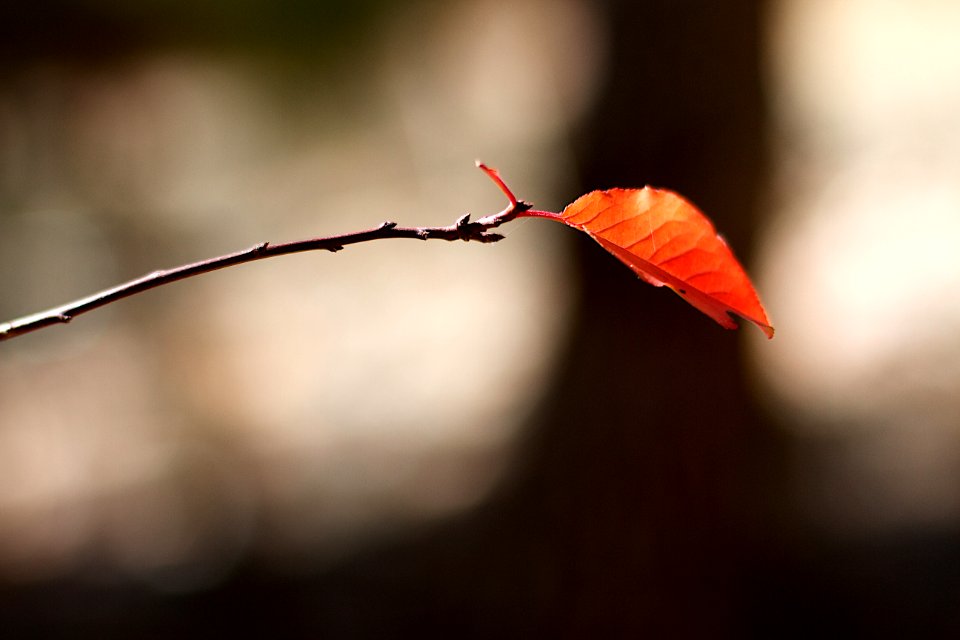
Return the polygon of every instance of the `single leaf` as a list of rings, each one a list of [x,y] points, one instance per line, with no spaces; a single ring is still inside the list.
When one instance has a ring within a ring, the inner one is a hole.
[[[532,210],[522,213],[519,217],[539,217],[557,220],[585,232],[650,284],[669,287],[694,306],[728,329],[736,329],[735,315],[757,324],[769,339],[775,334],[756,292],[746,273],[708,218],[689,202],[677,194],[669,191],[646,187],[642,189],[615,189],[591,192],[577,199],[560,213]]]

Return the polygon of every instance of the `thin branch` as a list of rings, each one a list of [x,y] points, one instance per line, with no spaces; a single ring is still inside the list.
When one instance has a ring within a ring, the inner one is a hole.
[[[478,162],[479,166],[507,196],[510,202],[509,206],[498,213],[470,222],[470,214],[462,215],[453,225],[438,227],[400,227],[394,222],[385,222],[375,228],[340,235],[274,244],[265,242],[240,251],[169,269],[155,271],[136,279],[66,304],[0,324],[0,342],[53,325],[68,323],[75,317],[127,297],[170,283],[228,267],[282,255],[316,250],[339,251],[348,245],[380,239],[399,238],[430,240],[493,242],[503,239],[503,235],[491,231],[531,208],[530,204],[517,200],[495,171]]]

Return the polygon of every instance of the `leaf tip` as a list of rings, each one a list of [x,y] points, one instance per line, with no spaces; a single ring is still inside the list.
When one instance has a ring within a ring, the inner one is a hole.
[[[774,338],[775,333],[775,329],[773,325],[769,324],[765,315],[764,315],[762,320],[757,319],[742,315],[731,311],[727,311],[727,315],[734,320],[741,319],[748,321],[757,326],[764,334],[768,340]]]
[[[775,328],[771,325],[758,325],[761,329],[768,339],[773,339],[775,334]]]

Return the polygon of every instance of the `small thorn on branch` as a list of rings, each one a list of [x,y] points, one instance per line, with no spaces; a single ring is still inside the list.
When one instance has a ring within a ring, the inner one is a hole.
[[[504,235],[496,232],[482,232],[477,236],[471,239],[473,239],[483,243],[490,243],[497,242],[504,239],[506,237]]]
[[[397,227],[398,222],[388,221],[383,221],[378,228],[380,230],[388,230]]]
[[[470,222],[470,214],[466,213],[459,217],[456,221],[454,225],[457,235],[460,240],[467,241],[475,239],[478,233],[478,227]],[[479,232],[482,233],[482,228],[479,228]]]
[[[485,224],[481,222],[471,222],[469,212],[458,218],[454,226],[459,239],[465,241],[493,242],[498,240],[504,236],[488,232],[489,224]]]

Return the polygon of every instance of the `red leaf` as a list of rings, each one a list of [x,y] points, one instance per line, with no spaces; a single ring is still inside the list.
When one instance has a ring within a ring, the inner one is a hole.
[[[616,189],[592,192],[580,197],[559,213],[532,210],[522,213],[520,217],[541,217],[557,220],[587,233],[650,284],[669,287],[694,306],[729,330],[738,327],[733,316],[740,316],[758,325],[768,338],[773,338],[774,330],[745,271],[711,223],[695,206],[673,192],[647,187],[643,189]]]

